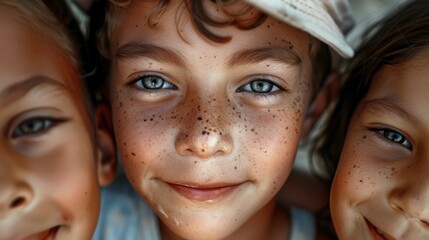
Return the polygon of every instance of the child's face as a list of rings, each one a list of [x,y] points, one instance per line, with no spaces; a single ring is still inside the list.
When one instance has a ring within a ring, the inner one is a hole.
[[[189,238],[200,236],[211,238],[221,238],[233,233],[252,217],[255,223],[268,218],[273,197],[288,177],[295,155],[300,137],[301,125],[311,93],[310,82],[312,70],[308,53],[309,35],[269,18],[258,28],[248,31],[242,31],[232,27],[212,30],[219,34],[232,36],[232,40],[224,44],[216,44],[203,37],[192,25],[185,13],[176,29],[176,12],[179,1],[172,1],[160,19],[155,19],[153,28],[147,27],[147,20],[154,4],[135,2],[123,12],[113,41],[110,92],[115,133],[126,173],[133,186],[151,205],[165,224],[177,234]]]
[[[78,82],[76,74],[70,74],[70,64],[54,51],[48,40],[42,42],[36,34],[12,18],[16,15],[0,6],[0,126],[2,134],[0,136],[0,227],[1,239],[91,239],[98,216],[99,206],[99,195],[94,145],[89,132],[88,120],[81,110],[84,106],[81,93],[76,92]]]
[[[429,98],[429,47],[407,62],[394,66],[384,66],[375,76],[368,93],[357,108],[351,121],[336,176],[332,187],[331,204],[334,223],[340,239],[429,239],[429,153],[428,149],[429,135],[429,114],[427,102]]]

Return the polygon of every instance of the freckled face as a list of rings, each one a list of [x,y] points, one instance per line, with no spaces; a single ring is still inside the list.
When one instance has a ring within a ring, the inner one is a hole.
[[[429,239],[429,163],[428,140],[429,113],[427,109],[427,99],[429,99],[429,67],[427,63],[429,58],[429,47],[416,56],[406,63],[394,66],[384,66],[375,76],[369,91],[357,109],[350,124],[339,166],[334,181],[331,194],[331,205],[334,223],[340,239],[377,239],[382,236],[388,239]]]
[[[271,214],[273,197],[288,177],[295,155],[300,136],[301,125],[311,93],[310,85],[311,69],[308,52],[309,35],[269,18],[255,30],[241,31],[233,27],[213,30],[217,33],[231,36],[233,40],[224,44],[216,44],[206,39],[194,29],[185,12],[181,19],[179,30],[185,39],[180,37],[176,28],[175,17],[179,1],[172,1],[161,18],[155,18],[152,29],[147,26],[147,19],[153,5],[135,3],[122,13],[120,23],[114,34],[110,90],[115,133],[126,173],[133,186],[151,205],[165,224],[175,233],[187,239],[205,235],[209,238],[222,238],[236,234],[253,218],[266,217]]]
[[[1,130],[0,145],[0,238],[6,240],[25,239],[71,239],[91,239],[98,218],[99,204],[99,195],[94,147],[88,128],[87,117],[79,110],[84,107],[81,94],[71,89],[77,89],[77,75],[68,70],[71,66],[62,56],[55,52],[52,43],[45,39],[41,41],[31,29],[18,23],[12,10],[0,6],[0,126]]]

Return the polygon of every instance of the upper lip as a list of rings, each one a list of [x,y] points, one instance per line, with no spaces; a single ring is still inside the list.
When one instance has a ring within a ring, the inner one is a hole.
[[[388,233],[387,233],[379,228],[374,224],[366,218],[365,219],[365,220],[367,224],[372,226],[376,229],[377,233],[378,233],[388,240],[396,240],[396,238],[392,236]]]

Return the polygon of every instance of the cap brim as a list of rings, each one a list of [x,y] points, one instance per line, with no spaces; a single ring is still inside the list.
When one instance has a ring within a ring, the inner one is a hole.
[[[316,0],[246,0],[246,1],[269,15],[278,19],[281,21],[306,32],[317,38],[328,45],[341,56],[345,58],[349,58],[353,57],[354,53],[353,49],[348,44],[345,40],[344,36],[338,26],[320,1]]]

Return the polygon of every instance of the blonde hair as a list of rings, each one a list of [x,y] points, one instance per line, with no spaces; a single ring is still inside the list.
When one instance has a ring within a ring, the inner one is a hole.
[[[40,39],[42,41],[48,41],[53,45],[50,45],[50,49],[60,56],[69,64],[67,80],[77,84],[70,84],[70,89],[73,93],[77,94],[76,99],[81,99],[83,106],[80,106],[80,110],[84,117],[88,119],[90,127],[91,129],[93,125],[93,117],[92,104],[91,104],[81,75],[81,71],[77,53],[74,43],[71,39],[66,28],[57,18],[45,3],[43,0],[0,0],[0,6],[9,9],[15,13],[19,22],[20,22],[34,33],[36,38]]]
[[[42,0],[0,0],[0,5],[13,9],[20,18],[18,20],[23,22],[27,26],[35,32],[39,33],[39,37],[48,38],[54,43],[54,47],[61,55],[66,56],[75,69],[79,72],[79,64],[77,58],[76,51],[70,37],[69,37],[65,28],[57,19]]]

